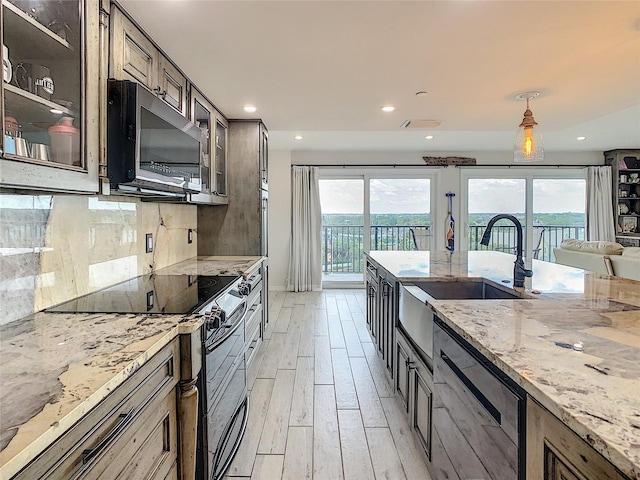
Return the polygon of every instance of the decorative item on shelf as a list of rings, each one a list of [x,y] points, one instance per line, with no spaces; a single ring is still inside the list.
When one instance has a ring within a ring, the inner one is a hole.
[[[633,233],[636,231],[637,227],[637,218],[633,216],[624,216],[626,217],[622,217],[621,221],[622,227],[622,233]]]
[[[631,183],[640,183],[640,175],[637,173],[631,173],[628,178],[628,182]]]
[[[10,83],[12,78],[12,65],[9,59],[9,51],[7,46],[3,44],[2,47],[2,55],[3,75],[3,79],[5,83]]]
[[[54,82],[50,75],[50,71],[48,67],[41,65],[26,63],[20,63],[16,65],[14,73],[14,84],[24,90],[37,95],[50,101],[51,96],[54,92]]]
[[[626,183],[627,181],[627,175],[623,174],[621,174],[619,178],[619,182],[622,183]]]
[[[57,124],[49,127],[48,132],[51,139],[51,160],[58,163],[77,166],[81,166],[80,157],[80,139],[79,130],[73,126],[73,118],[66,116],[60,119]]]
[[[629,207],[628,205],[624,203],[620,203],[618,206],[619,215],[620,214],[627,214],[629,211]]]
[[[37,143],[38,144],[32,144],[31,149],[31,158],[46,161],[51,161],[51,156],[50,149],[49,145]]]
[[[526,100],[527,105],[522,122],[520,123],[514,144],[514,162],[532,162],[544,160],[544,151],[542,139],[539,130],[535,128],[538,124],[534,119],[532,112],[529,107],[529,100],[540,96],[540,92],[534,91],[522,93],[516,96],[516,100]]]
[[[4,130],[5,134],[4,139],[4,149],[5,153],[10,154],[16,154],[16,139],[20,133],[20,126],[18,122],[15,117],[11,116],[4,116]]]

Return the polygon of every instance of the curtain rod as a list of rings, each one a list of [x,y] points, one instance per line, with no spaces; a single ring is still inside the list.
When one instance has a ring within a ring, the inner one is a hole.
[[[592,164],[548,164],[544,165],[524,164],[487,164],[465,165],[440,165],[406,164],[293,164],[290,166],[301,166],[318,167],[335,168],[390,167],[435,168],[442,168],[452,166],[456,168],[472,168],[495,167],[520,168],[584,168],[594,166],[602,166],[604,165]]]
[[[583,168],[593,166],[602,166],[604,165],[592,164],[546,164],[542,165],[532,164],[478,164],[474,165],[455,165],[456,168],[460,168],[497,167],[505,167],[510,168],[514,167],[527,168],[569,168]]]
[[[446,165],[435,165],[413,164],[292,164],[291,166],[327,167],[330,168],[349,168],[366,167],[364,168],[373,167],[407,167],[418,168],[425,167],[432,168],[436,167],[439,168],[446,167]]]

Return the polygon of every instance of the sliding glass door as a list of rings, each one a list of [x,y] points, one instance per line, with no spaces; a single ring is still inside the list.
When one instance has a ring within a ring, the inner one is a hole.
[[[319,183],[322,214],[322,249],[323,283],[324,287],[364,285],[364,252],[384,250],[429,250],[431,246],[432,223],[430,218],[431,204],[431,178],[417,178],[418,174],[410,173],[400,174],[395,171],[381,170],[375,173],[352,173],[347,176],[344,172],[324,170]]]
[[[363,251],[364,241],[364,178],[325,178],[319,180],[320,199],[322,215],[322,251],[323,283],[333,282],[363,283],[364,261]]]

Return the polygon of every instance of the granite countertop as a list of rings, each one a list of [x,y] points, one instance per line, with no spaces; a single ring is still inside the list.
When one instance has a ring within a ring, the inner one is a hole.
[[[132,314],[80,314],[39,312],[0,327],[0,478],[10,478],[136,371],[149,359],[180,334],[189,334],[198,330],[202,324],[202,318],[196,315]],[[264,257],[197,257],[156,271],[157,275],[166,274],[250,275],[260,264]]]
[[[519,289],[529,298],[514,300],[435,300],[430,304],[442,319],[522,387],[534,398],[627,475],[636,480],[640,479],[640,282],[588,272],[582,270],[534,260],[532,266],[534,277],[526,279],[525,289]],[[485,277],[499,284],[511,286],[514,256],[496,252],[457,252],[453,254],[421,252],[371,252],[370,258],[402,282],[425,281],[435,278]],[[583,342],[583,352],[560,347],[555,343],[570,343]]]

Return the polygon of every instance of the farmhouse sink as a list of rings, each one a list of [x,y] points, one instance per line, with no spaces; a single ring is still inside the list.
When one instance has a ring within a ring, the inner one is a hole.
[[[436,300],[497,299],[518,299],[527,298],[529,297],[517,291],[507,287],[498,286],[484,279],[449,280],[439,280],[420,282],[411,282]]]

